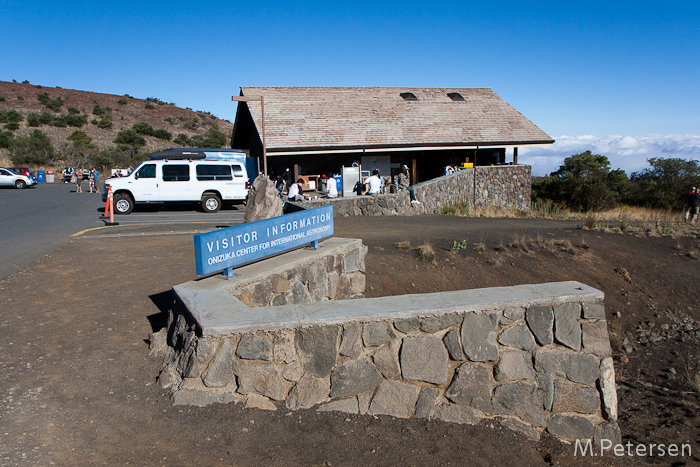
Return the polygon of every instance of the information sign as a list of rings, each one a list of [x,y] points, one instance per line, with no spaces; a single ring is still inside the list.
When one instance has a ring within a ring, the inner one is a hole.
[[[332,206],[324,206],[219,230],[195,235],[194,239],[196,268],[197,275],[204,275],[223,270],[229,270],[234,266],[275,254],[307,244],[317,245],[318,240],[334,235]]]

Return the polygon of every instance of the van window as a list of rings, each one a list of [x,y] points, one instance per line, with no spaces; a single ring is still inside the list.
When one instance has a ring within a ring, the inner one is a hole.
[[[163,177],[163,181],[190,181],[189,165],[163,165],[162,168]]]
[[[242,166],[238,165],[233,165],[231,166],[232,168],[234,177],[243,177],[244,175]]]
[[[203,165],[196,165],[197,180],[203,181],[210,180],[232,180],[233,178],[231,174],[231,167],[227,165]]]
[[[148,164],[141,167],[136,174],[136,178],[155,178],[156,172],[156,168],[155,164]]]

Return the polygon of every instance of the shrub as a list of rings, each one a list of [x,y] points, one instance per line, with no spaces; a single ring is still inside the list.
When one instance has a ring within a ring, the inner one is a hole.
[[[130,147],[136,149],[142,146],[146,143],[145,139],[135,131],[132,129],[127,130],[123,130],[119,131],[113,142],[119,145]]]
[[[141,135],[144,135],[149,136],[153,135],[154,130],[152,126],[149,124],[143,122],[139,122],[132,125],[132,129],[137,133]]]
[[[4,101],[7,99],[3,96],[0,96],[0,102]]]
[[[111,117],[105,115],[101,117],[99,121],[97,121],[93,120],[93,124],[94,124],[99,128],[103,129],[107,129],[112,127],[112,121]]]
[[[9,148],[12,146],[13,140],[13,134],[7,131],[4,131],[0,132],[0,148]]]
[[[153,132],[152,135],[153,136],[159,139],[168,141],[172,139],[172,134],[166,130],[162,129],[158,129]]]
[[[39,130],[35,129],[30,135],[16,137],[12,145],[10,158],[13,163],[19,165],[30,164],[43,165],[54,162],[54,155],[53,146],[48,136]]]
[[[60,97],[55,98],[51,99],[48,93],[45,92],[37,95],[37,100],[43,105],[49,109],[55,111],[53,112],[58,112],[63,105],[65,101]]]
[[[686,202],[686,195],[692,186],[700,186],[700,162],[696,160],[685,160],[677,158],[652,158],[647,161],[650,167],[641,172],[634,172],[631,177],[633,185],[630,191],[629,202],[635,204],[664,209],[683,209]]]
[[[68,114],[71,115],[76,115],[80,114],[80,110],[74,107],[68,107]]]
[[[89,147],[93,139],[83,131],[75,130],[71,135],[66,138],[69,141],[73,143],[74,147],[81,149],[84,149]]]
[[[4,111],[0,110],[0,123],[17,123],[21,122],[24,118],[21,113],[15,110],[8,110]]]
[[[227,136],[216,127],[212,126],[205,135],[204,143],[202,147],[220,148],[225,146],[227,142]]]
[[[173,143],[182,147],[189,147],[190,145],[190,141],[186,134],[180,133],[179,133],[175,139],[174,138]]]
[[[126,105],[127,103],[128,102],[124,99],[120,99],[116,102],[120,105]]]

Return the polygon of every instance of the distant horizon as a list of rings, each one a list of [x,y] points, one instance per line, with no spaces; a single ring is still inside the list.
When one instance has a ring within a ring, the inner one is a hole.
[[[700,160],[700,134],[652,134],[641,135],[569,135],[551,136],[556,142],[550,146],[519,146],[518,163],[532,166],[532,175],[540,177],[548,175],[557,170],[566,157],[588,151],[608,157],[612,170],[623,169],[629,177],[635,172],[640,172],[649,167],[648,159],[656,157],[665,158],[678,158],[686,160]],[[189,108],[195,111],[209,112],[220,119],[235,123],[235,111],[233,119],[223,118],[206,108],[184,107],[155,95],[144,97],[136,96],[130,93],[119,94],[114,92],[98,91],[86,89],[79,89],[58,85],[49,85],[34,82],[30,79],[14,79],[3,80],[10,83],[25,84],[50,89],[62,89],[120,96],[128,95],[140,99],[156,98],[182,108]],[[400,87],[398,86],[368,86],[372,87]],[[415,87],[433,87],[431,86],[410,86]],[[238,91],[232,95],[238,95]]]

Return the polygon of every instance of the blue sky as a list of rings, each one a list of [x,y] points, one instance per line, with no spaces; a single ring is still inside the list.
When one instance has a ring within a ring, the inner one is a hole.
[[[4,0],[0,5],[0,80],[29,81],[36,84],[139,97],[156,97],[179,106],[208,111],[233,122],[236,108],[230,99],[243,86],[370,86],[489,87],[558,141],[553,148],[521,150],[521,162],[532,163],[535,175],[553,171],[565,156],[590,149],[608,156],[614,165],[630,171],[645,167],[647,157],[700,158],[700,8],[696,2],[446,2],[379,1],[331,2],[194,2],[171,1],[60,2]]]

